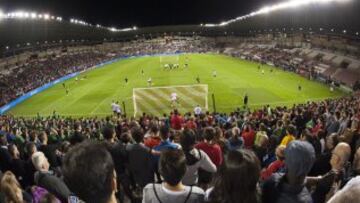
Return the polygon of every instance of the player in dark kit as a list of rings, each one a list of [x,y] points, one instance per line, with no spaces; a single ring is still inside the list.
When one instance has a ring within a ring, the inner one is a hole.
[[[244,99],[243,103],[244,101],[244,106],[247,107],[248,103],[248,95],[246,94],[245,94]]]
[[[302,88],[301,84],[298,84],[298,90],[301,91],[302,89]]]
[[[126,85],[128,82],[128,78],[126,76],[125,81]]]
[[[67,88],[66,87],[65,83],[62,83],[63,88]]]
[[[200,79],[198,75],[196,79],[196,80],[198,84],[200,83]]]

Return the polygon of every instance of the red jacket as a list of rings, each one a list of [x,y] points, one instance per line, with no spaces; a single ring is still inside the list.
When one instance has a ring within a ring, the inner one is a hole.
[[[171,118],[170,124],[171,122],[171,128],[173,128],[175,130],[181,130],[183,122],[183,118],[179,115],[173,115]]]
[[[266,169],[261,172],[261,178],[262,180],[266,180],[274,173],[275,173],[284,166],[284,161],[279,160],[275,160],[277,161],[272,162]]]
[[[248,147],[248,149],[253,147],[255,138],[255,134],[254,130],[249,130],[251,131],[244,131],[242,132],[242,136],[244,140],[244,144],[247,149]]]
[[[223,156],[221,148],[218,144],[211,144],[213,145],[204,142],[198,143],[200,144],[195,145],[195,148],[199,149],[203,151],[208,155],[211,160],[217,167],[221,165],[223,161]]]

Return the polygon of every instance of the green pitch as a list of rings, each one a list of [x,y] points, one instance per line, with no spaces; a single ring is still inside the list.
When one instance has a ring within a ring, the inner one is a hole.
[[[343,96],[342,92],[338,91],[330,92],[329,87],[320,83],[307,80],[293,73],[285,72],[270,66],[264,66],[258,71],[259,64],[222,55],[204,54],[179,55],[180,69],[164,70],[160,64],[160,57],[146,57],[126,59],[97,69],[86,72],[80,75],[77,82],[73,79],[66,81],[66,86],[70,89],[67,96],[63,85],[59,84],[27,100],[8,112],[16,116],[22,116],[51,115],[55,110],[59,115],[70,116],[103,116],[111,114],[110,104],[113,100],[125,103],[127,115],[135,115],[134,107],[138,106],[137,114],[150,109],[148,113],[158,114],[170,111],[172,107],[170,97],[172,91],[164,92],[162,96],[154,95],[150,99],[138,100],[133,95],[137,88],[148,88],[148,78],[152,78],[152,93],[158,93],[156,87],[189,86],[197,85],[196,77],[200,78],[200,84],[207,86],[207,97],[200,93],[195,97],[191,98],[185,93],[179,95],[179,107],[182,111],[191,110],[198,104],[204,108],[207,104],[211,112],[213,109],[212,94],[214,94],[217,111],[229,112],[242,105],[244,95],[248,94],[250,108],[259,108],[267,104],[274,106],[291,104]],[[184,69],[184,63],[188,60],[189,67]],[[191,88],[183,91],[192,93]],[[300,83],[302,90],[297,90]],[[215,70],[218,76],[212,75]],[[125,83],[125,78],[128,78],[128,83]],[[156,107],[155,111],[151,108]]]

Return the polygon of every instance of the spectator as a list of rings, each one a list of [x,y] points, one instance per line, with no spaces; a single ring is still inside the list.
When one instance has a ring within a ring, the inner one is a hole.
[[[163,202],[180,203],[186,202],[189,203],[198,203],[203,202],[204,196],[204,192],[201,188],[194,186],[186,186],[182,184],[182,180],[186,172],[186,159],[184,154],[181,150],[175,149],[170,150],[166,150],[161,153],[159,164],[159,170],[161,175],[164,179],[164,183],[160,184],[149,184],[144,188],[143,195],[143,203]]]
[[[280,144],[281,145],[287,146],[291,141],[295,140],[295,134],[296,130],[295,126],[292,125],[288,126],[286,133],[287,132],[286,136],[282,139],[282,140]]]
[[[327,203],[356,203],[360,202],[360,198],[359,194],[360,188],[360,176],[358,176],[346,184],[344,188],[337,192]]]
[[[7,171],[11,168],[11,156],[8,150],[7,141],[7,139],[5,135],[0,135],[0,169],[3,173]]]
[[[330,171],[331,169],[330,161],[332,154],[333,149],[337,146],[338,142],[337,134],[335,133],[334,133],[327,137],[326,138],[325,145],[325,149],[323,153],[319,156],[317,158],[309,174],[311,176],[317,176],[322,175]]]
[[[341,142],[337,145],[333,151],[330,162],[332,168],[331,171],[320,177],[312,178],[310,176],[307,180],[309,184],[315,184],[316,188],[312,195],[314,202],[323,203],[327,202],[328,199],[338,190],[345,184],[347,174],[346,174],[348,162],[349,158],[350,158],[351,150],[350,146],[346,143]]]
[[[32,200],[31,196],[21,189],[21,187],[15,176],[12,172],[8,171],[3,174],[3,175],[1,179],[0,187],[0,191],[4,194],[5,198],[5,202],[10,203],[15,203],[32,202]]]
[[[53,172],[49,171],[50,164],[45,156],[42,152],[35,152],[32,156],[32,162],[37,171],[34,175],[34,180],[35,184],[47,190],[51,193],[55,195],[56,197],[62,201],[67,201],[67,200],[71,193],[68,188],[62,180],[54,175],[53,176]]]
[[[179,114],[178,109],[177,111],[175,108],[174,113],[171,117],[170,121],[171,125],[171,129],[172,128],[175,130],[181,130],[183,123],[183,119],[181,115]]]
[[[116,203],[117,201],[115,195],[117,191],[117,185],[116,174],[114,164],[111,156],[104,146],[93,142],[87,141],[76,146],[69,151],[64,158],[63,167],[64,180],[74,194],[84,201],[91,203]]]
[[[12,158],[11,163],[11,170],[19,182],[21,186],[25,188],[29,183],[26,183],[26,162],[20,158],[20,153],[16,145],[12,144],[10,145],[9,145],[8,149]]]
[[[244,129],[242,133],[242,136],[244,140],[244,145],[246,149],[251,149],[253,147],[255,139],[255,133],[253,129],[252,128],[251,124],[245,124]]]
[[[132,144],[125,147],[128,155],[129,165],[129,169],[134,179],[136,184],[138,184],[141,188],[145,187],[149,183],[154,182],[154,171],[152,165],[152,156],[151,149],[147,147],[143,144],[144,133],[141,127],[133,127],[131,130],[131,134],[136,144]]]
[[[286,173],[276,173],[270,177],[267,181],[265,181],[262,187],[262,203],[311,203],[312,201],[311,194],[304,185],[306,176],[310,170],[315,160],[315,153],[313,147],[309,143],[301,141],[294,141],[289,144],[285,150],[285,163]]]
[[[282,145],[280,145],[276,148],[276,152],[275,152],[277,160],[273,162],[265,169],[261,172],[261,178],[262,180],[266,180],[271,177],[271,175],[277,172],[278,172],[283,169],[284,165],[284,152],[286,147]]]
[[[216,203],[220,202],[225,203],[231,203],[235,202],[240,203],[253,203],[260,202],[260,194],[258,190],[257,185],[259,179],[260,167],[259,161],[253,152],[246,150],[233,150],[226,155],[224,159],[224,164],[219,168],[218,175],[215,179],[214,183],[214,187],[210,188],[206,193],[208,202],[212,202]]]
[[[235,127],[230,130],[229,130],[232,136],[228,139],[227,145],[227,149],[231,151],[231,150],[235,150],[243,148],[244,140],[241,136],[240,133],[240,129],[236,127]]]
[[[186,159],[186,165],[187,169],[183,179],[182,178],[182,182],[186,185],[196,185],[198,181],[198,169],[202,169],[206,171],[211,173],[215,173],[216,171],[216,167],[212,162],[207,154],[201,150],[197,149],[194,148],[195,144],[195,135],[193,131],[189,129],[185,130],[184,130],[182,135],[180,139],[180,143],[185,155]]]
[[[217,167],[221,165],[222,161],[222,152],[220,146],[214,142],[215,132],[215,130],[211,127],[206,127],[204,131],[204,141],[195,145],[195,148],[199,149],[203,151],[209,156],[211,160]]]
[[[269,137],[267,136],[266,127],[264,123],[261,123],[259,128],[260,128],[258,132],[256,134],[254,145],[256,146],[260,146],[260,140],[264,137]]]

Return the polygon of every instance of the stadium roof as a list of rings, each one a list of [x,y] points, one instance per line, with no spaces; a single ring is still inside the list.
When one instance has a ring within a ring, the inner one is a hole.
[[[255,33],[282,32],[313,32],[318,33],[344,35],[352,38],[359,39],[360,25],[360,1],[356,0],[316,0],[319,1],[331,1],[327,3],[311,3],[284,9],[275,9],[270,13],[272,7],[266,7],[252,13],[260,12],[255,15],[250,13],[250,17],[235,20],[229,19],[225,23],[212,24],[215,26],[195,25],[144,27],[137,28],[133,27],[127,28],[104,27],[96,24],[88,24],[83,21],[75,19],[66,19],[59,16],[53,16],[47,13],[39,14],[34,18],[34,13],[18,12],[8,13],[0,12],[0,50],[5,50],[38,44],[56,44],[68,42],[98,42],[133,38],[137,35],[150,34],[154,35],[166,33],[186,34],[217,35],[227,33],[233,33],[237,35],[247,35]],[[314,0],[300,0],[303,1],[316,1]]]

